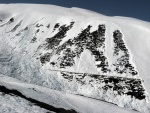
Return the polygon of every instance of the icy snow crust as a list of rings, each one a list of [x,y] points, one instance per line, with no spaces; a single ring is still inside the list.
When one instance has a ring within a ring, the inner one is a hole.
[[[76,8],[64,8],[52,5],[10,4],[8,5],[2,4],[0,10],[0,64],[0,72],[1,74],[15,78],[23,82],[34,84],[47,87],[61,91],[85,96],[110,102],[118,105],[119,106],[136,110],[143,112],[149,112],[149,103],[148,105],[150,90],[150,81],[149,72],[150,60],[149,62],[150,50],[149,38],[150,34],[150,23],[134,19],[122,17],[110,17],[82,9]]]

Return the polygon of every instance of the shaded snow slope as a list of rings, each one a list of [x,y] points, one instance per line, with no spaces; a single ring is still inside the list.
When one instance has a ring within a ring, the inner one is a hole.
[[[56,108],[63,108],[69,111],[71,109],[72,109],[80,113],[121,113],[119,112],[126,113],[137,113],[137,111],[121,108],[115,105],[101,101],[85,97],[63,93],[59,91],[54,90],[47,88],[35,85],[34,85],[23,83],[17,80],[7,76],[1,75],[0,78],[0,86],[2,86],[10,90],[15,90],[22,93],[25,96],[29,98],[32,98],[36,100],[50,105],[50,106],[54,106]],[[48,112],[48,111],[42,109],[44,108],[39,109],[36,105],[35,107],[32,102],[29,102],[19,97],[11,97],[14,95],[8,95],[4,94],[6,95],[1,95],[0,97],[2,97],[0,104],[0,109],[6,112],[9,111],[9,113],[13,113],[13,111],[17,111],[15,113],[18,111],[19,113],[23,112],[24,113],[29,113],[31,112],[36,113],[41,113]],[[10,103],[14,103],[12,105],[8,104]],[[68,112],[70,113],[75,113],[73,112]],[[17,104],[21,103],[20,104],[20,105]],[[33,107],[32,108],[32,109],[29,108]],[[26,109],[26,111],[23,110]],[[49,111],[50,113],[52,112],[50,111]],[[67,112],[63,112],[66,113],[68,113]],[[7,104],[6,102],[7,99]],[[15,102],[18,101],[20,102]],[[23,103],[23,107],[22,105]],[[5,109],[4,107],[5,105]],[[21,109],[20,107],[21,105]]]
[[[0,111],[3,113],[40,113],[38,112],[44,113],[48,112],[48,111],[38,107],[33,104],[32,104],[29,102],[19,97],[9,95],[5,94],[4,96],[4,94],[0,92],[0,100],[1,98],[0,105]]]
[[[109,17],[96,13],[82,9],[76,8],[65,8],[57,6],[49,5],[19,4],[8,4],[6,5],[2,4],[0,11],[0,73],[7,76],[10,76],[24,82],[44,86],[61,91],[81,95],[110,102],[122,107],[133,109],[143,112],[149,112],[149,103],[148,105],[150,90],[150,84],[149,69],[150,61],[149,63],[150,49],[149,39],[150,33],[150,23],[134,19],[122,17]]]

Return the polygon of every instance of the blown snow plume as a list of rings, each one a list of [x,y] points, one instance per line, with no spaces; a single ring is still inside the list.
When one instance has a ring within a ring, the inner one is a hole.
[[[84,96],[109,102],[119,106],[132,109],[143,112],[150,112],[149,103],[150,83],[149,70],[150,62],[149,58],[150,54],[150,46],[149,42],[150,38],[150,23],[134,19],[122,17],[110,17],[82,9],[76,8],[65,8],[49,5],[34,5],[12,4],[10,5],[1,5],[0,14],[0,73],[7,76],[10,76],[24,82],[38,85],[61,91]]]

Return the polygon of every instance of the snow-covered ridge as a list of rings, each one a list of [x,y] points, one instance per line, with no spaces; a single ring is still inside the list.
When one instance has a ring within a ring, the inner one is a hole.
[[[148,112],[148,103],[150,91],[149,84],[150,86],[149,79],[150,80],[148,68],[150,66],[150,62],[148,57],[150,54],[149,35],[150,37],[150,23],[128,18],[124,19],[119,17],[109,17],[78,8],[66,8],[50,5],[19,4],[10,4],[8,5],[1,5],[0,14],[0,36],[1,40],[0,51],[0,73],[9,76],[13,77],[28,83],[36,84],[58,90],[75,94],[79,94],[93,98],[99,99],[111,102],[120,106],[133,109],[144,112]],[[114,91],[118,87],[119,92]],[[128,99],[120,101],[124,97]],[[65,75],[60,72],[67,72]],[[70,77],[73,79],[70,82]],[[100,79],[97,81],[97,76]]]

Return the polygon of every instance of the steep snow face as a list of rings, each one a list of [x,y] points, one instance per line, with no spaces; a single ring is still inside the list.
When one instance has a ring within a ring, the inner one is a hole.
[[[0,5],[4,8],[0,8],[0,44],[0,73],[4,75],[13,77],[25,82],[39,85],[62,91],[86,96],[110,102],[120,106],[137,110],[143,112],[148,112],[149,108],[148,101],[150,92],[149,88],[150,84],[149,70],[148,68],[150,64],[149,59],[150,52],[149,48],[150,25],[149,23],[127,18],[115,17],[109,17],[85,10],[77,8],[64,8],[56,6],[36,5],[10,4],[12,5]]]

